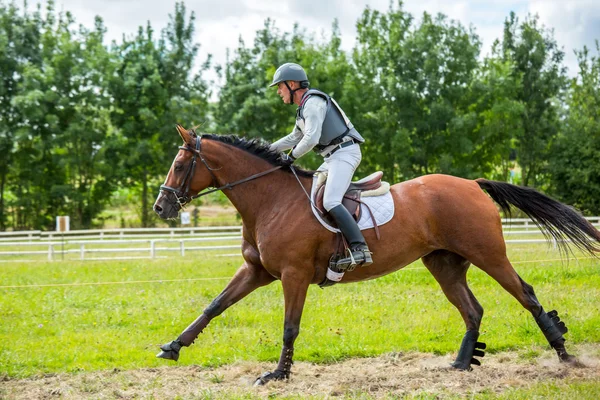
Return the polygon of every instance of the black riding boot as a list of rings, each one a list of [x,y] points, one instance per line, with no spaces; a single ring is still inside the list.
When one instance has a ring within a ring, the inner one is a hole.
[[[347,270],[358,265],[363,266],[367,266],[372,264],[371,252],[369,250],[363,235],[354,219],[347,209],[342,205],[338,205],[329,211],[329,213],[333,218],[349,244],[352,255],[350,265],[347,260],[341,260],[338,262],[338,266],[344,266],[343,270]]]

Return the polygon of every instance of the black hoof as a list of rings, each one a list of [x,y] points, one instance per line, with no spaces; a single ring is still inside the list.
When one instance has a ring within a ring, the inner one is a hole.
[[[576,356],[575,356],[567,354],[565,355],[561,355],[559,359],[560,361],[560,362],[568,364],[578,364],[579,362]]]
[[[277,370],[273,372],[266,372],[261,375],[254,383],[254,386],[262,386],[273,380],[284,380],[289,378],[289,375],[286,374],[282,371]]]
[[[474,357],[484,357],[485,353],[483,350],[486,348],[486,344],[482,342],[475,342],[473,348],[472,355],[462,358],[457,358],[451,365],[452,367],[460,370],[471,371],[473,369],[471,365],[475,365],[480,366],[481,362]]]
[[[560,363],[570,365],[568,366],[579,368],[586,367],[586,365],[581,362],[576,356],[568,354],[565,350],[564,352],[560,353],[559,355],[559,359]]]
[[[468,371],[472,371],[473,368],[470,365],[470,363],[466,363],[456,361],[452,363],[451,366],[452,367],[459,370]]]
[[[178,341],[171,341],[173,342],[160,346],[161,352],[156,355],[157,358],[161,358],[171,360],[178,361],[179,355],[179,351],[181,347]]]

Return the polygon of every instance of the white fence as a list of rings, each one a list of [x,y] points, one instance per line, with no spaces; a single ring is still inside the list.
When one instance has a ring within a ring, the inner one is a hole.
[[[35,231],[0,232],[0,262],[15,261],[25,261],[24,256],[36,256],[35,262],[45,258],[50,261],[67,259],[74,260],[124,259],[150,259],[165,257],[164,253],[175,253],[183,256],[190,251],[211,251],[219,255],[240,255],[241,243],[241,226],[222,226],[220,227],[153,228],[89,230],[79,230],[62,233]],[[509,239],[513,236],[542,235],[537,226],[529,219],[503,220],[503,228],[507,243],[529,244],[546,242],[546,238],[526,239]],[[600,226],[600,217],[585,217],[596,227]],[[106,255],[105,258],[93,255]]]
[[[107,259],[151,259],[159,257],[158,252],[176,252],[183,256],[189,251],[211,251],[238,250],[237,256],[241,247],[241,226],[224,226],[220,227],[172,228],[82,230],[62,233],[58,232],[25,231],[15,232],[0,232],[0,261],[23,261],[22,256],[36,256],[45,255],[49,261],[68,259],[90,260]],[[90,254],[113,254],[109,257],[94,257]],[[115,256],[115,254],[126,254],[126,256]],[[194,244],[203,244],[199,246]]]

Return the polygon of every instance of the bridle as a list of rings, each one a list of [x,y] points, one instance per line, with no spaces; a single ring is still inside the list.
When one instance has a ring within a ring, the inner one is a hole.
[[[185,176],[179,188],[174,188],[164,184],[160,186],[160,190],[165,192],[172,193],[176,199],[180,210],[188,203],[195,199],[220,190],[227,189],[231,189],[236,185],[250,181],[268,174],[282,168],[281,166],[274,167],[270,169],[243,179],[217,187],[217,179],[213,171],[217,169],[210,167],[204,158],[201,151],[201,136],[192,131],[196,138],[195,148],[186,143],[185,147],[180,145],[179,149],[191,152],[194,154]],[[209,172],[212,178],[212,189],[193,195],[189,194],[190,187],[195,171],[198,157]]]

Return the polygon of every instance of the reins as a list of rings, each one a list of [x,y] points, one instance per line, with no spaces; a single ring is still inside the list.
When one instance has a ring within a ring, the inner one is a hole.
[[[258,178],[271,173],[283,167],[281,166],[277,166],[265,171],[255,174],[243,179],[217,187],[216,188],[217,179],[213,172],[214,168],[210,167],[204,158],[201,151],[201,136],[197,135],[195,148],[188,145],[179,147],[179,149],[192,152],[194,156],[182,183],[178,189],[162,184],[159,190],[171,193],[176,197],[178,204],[182,207],[194,199],[207,195],[211,193],[225,189],[231,189],[235,186]],[[214,189],[207,190],[192,196],[189,195],[189,189],[196,167],[196,163],[198,156],[211,175]]]
[[[302,184],[296,172],[294,167],[290,164],[290,170],[292,171],[300,186],[304,192],[309,202],[314,209],[319,213],[321,217],[324,217],[324,213],[315,205],[311,197],[306,190]]]

